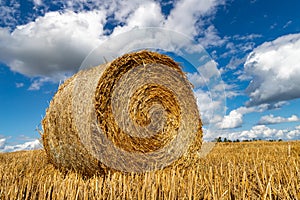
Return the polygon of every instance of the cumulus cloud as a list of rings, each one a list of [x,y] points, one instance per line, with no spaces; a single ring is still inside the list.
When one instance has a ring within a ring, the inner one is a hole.
[[[274,115],[270,114],[271,115],[262,116],[258,123],[260,125],[276,124],[280,123],[291,122],[296,122],[300,120],[297,115],[293,115],[290,117],[286,118],[279,116],[275,117]]]
[[[12,145],[6,145],[6,141],[4,137],[3,139],[0,139],[0,152],[12,152],[26,150],[41,149],[42,147],[42,145],[38,139],[32,141],[26,142],[22,144]]]
[[[119,34],[129,31],[134,28],[137,27],[162,27],[165,20],[165,19],[161,11],[161,7],[160,6],[157,2],[149,1],[142,1],[144,2],[138,1],[133,1],[128,5],[124,5],[122,4],[118,6],[114,12],[116,16],[115,15],[115,19],[119,21],[119,25],[114,28],[110,37],[113,37]]]
[[[201,115],[202,121],[204,125],[209,125],[210,128],[217,129],[215,125],[221,121],[225,113],[226,108],[225,103],[226,99],[225,90],[229,86],[224,83],[221,78],[221,75],[217,67],[217,63],[211,59],[205,60],[208,58],[204,55],[201,59],[203,62],[203,64],[197,68],[197,72],[191,73],[187,73],[188,78],[194,86],[194,93],[196,97],[199,110]]]
[[[153,0],[137,1],[106,1],[106,2],[78,0],[64,1],[59,0],[47,3],[41,0],[32,0],[36,11],[45,14],[24,25],[18,26],[11,31],[10,28],[0,28],[0,60],[9,66],[11,70],[30,77],[40,77],[44,79],[33,83],[29,90],[39,89],[41,84],[45,82],[45,77],[50,77],[51,80],[58,81],[77,71],[81,63],[92,50],[108,39],[137,27],[155,27],[168,28],[179,32],[191,37],[198,35],[204,38],[203,43],[210,38],[214,38],[214,43],[221,38],[213,37],[206,37],[206,35],[217,35],[216,30],[212,27],[208,28],[209,34],[204,34],[204,20],[215,12],[217,6],[225,2],[221,0],[197,1],[193,0],[181,0],[175,2],[173,8],[167,16],[162,13],[162,5],[158,2]],[[61,7],[62,10],[54,12],[48,12],[51,6]],[[162,43],[165,38],[157,37],[155,43]],[[120,41],[113,41],[121,45],[125,45]],[[134,41],[135,36],[131,34],[131,41]],[[34,13],[31,17],[37,16]]]
[[[220,77],[220,73],[217,67],[218,63],[213,60],[211,60],[207,62],[203,65],[197,69],[201,74],[204,77],[205,81],[205,82],[209,82],[210,79]]]
[[[168,17],[167,21],[165,23],[165,27],[173,30],[176,31],[187,34],[189,36],[194,36],[200,33],[199,29],[204,21],[197,21],[202,18],[201,17],[201,16],[211,14],[211,12],[215,11],[214,8],[218,5],[223,3],[225,1],[215,0],[181,0],[176,2],[174,9],[173,9]]]
[[[94,11],[82,13],[76,13],[69,11],[63,13],[55,12],[48,13],[43,17],[38,17],[35,21],[22,26],[18,26],[11,34],[7,29],[3,28],[0,29],[0,43],[2,44],[0,47],[0,59],[8,65],[12,71],[18,72],[30,77],[37,76],[47,76],[59,81],[64,74],[75,72],[79,67],[87,53],[100,44],[99,35],[103,35],[103,25],[105,21],[105,13]]]
[[[94,0],[89,1],[83,0],[69,0],[65,1],[59,0],[48,2],[41,0],[33,0],[34,8],[44,15],[32,20],[33,21],[17,27],[11,31],[9,28],[0,28],[0,60],[7,64],[11,70],[33,78],[28,90],[39,90],[45,82],[54,81],[59,81],[78,70],[82,62],[95,47],[101,46],[112,38],[116,37],[120,40],[115,40],[99,52],[96,60],[99,65],[99,57],[106,59],[118,55],[107,50],[122,52],[122,48],[132,49],[143,46],[137,44],[153,47],[162,47],[162,49],[174,52],[183,45],[189,52],[203,50],[201,46],[192,46],[187,38],[200,37],[200,44],[206,46],[219,45],[224,42],[218,35],[216,28],[207,21],[215,12],[218,5],[223,4],[225,0],[181,0],[173,2],[172,8],[168,14],[162,12],[162,2],[152,0],[138,1],[140,0],[110,1],[101,2]],[[193,77],[193,83],[197,83],[198,90],[195,92],[202,117],[205,123],[215,123],[221,120],[225,106],[224,85],[220,82],[220,74],[217,68],[217,63],[211,60],[207,61],[202,60],[203,64],[198,70],[201,74],[202,78],[197,75]],[[178,35],[163,34],[155,32],[148,35],[143,33],[141,37],[135,29],[145,27],[159,27],[163,29],[177,31]],[[62,7],[61,11],[49,12],[50,7]],[[172,47],[168,46],[170,40],[177,45]],[[132,31],[126,36],[121,36],[123,32]],[[200,89],[198,87],[207,87],[209,91]],[[89,67],[91,63],[86,62]]]
[[[140,5],[137,8],[128,18],[127,20],[126,20],[129,27],[151,27],[160,26],[162,23],[164,19],[164,18],[161,12],[161,8],[159,4],[155,2],[147,2],[146,0],[146,2]]]
[[[214,61],[214,60],[210,59],[202,65],[197,67],[197,72],[189,73],[187,73],[187,76],[195,88],[203,87],[205,86],[214,79],[219,82],[220,80],[221,75],[217,67],[218,64]],[[223,89],[224,91],[224,88]]]
[[[241,127],[241,126],[243,122],[243,114],[238,111],[240,110],[234,110],[230,112],[228,116],[227,114],[219,125],[219,127],[223,129],[227,129]]]
[[[238,139],[240,140],[253,139],[253,138],[266,140],[273,139],[293,140],[299,140],[300,138],[300,130],[298,129],[291,129],[293,130],[285,129],[274,129],[270,128],[265,125],[255,125],[257,126],[253,126],[250,130],[239,131],[237,132],[233,132],[223,136],[229,139],[234,140]]]
[[[224,114],[217,111],[221,111],[225,108],[221,107],[224,105],[222,101],[218,99],[216,99],[214,100],[211,96],[210,92],[204,91],[200,89],[194,92],[197,100],[197,105],[199,109],[201,115],[202,123],[205,125],[218,123],[222,118],[222,114]]]
[[[223,120],[216,125],[221,129],[231,129],[241,127],[243,123],[243,116],[246,114],[254,112],[262,112],[268,109],[269,107],[269,105],[265,104],[263,104],[259,106],[247,107],[243,106],[238,108],[231,111],[230,112],[228,115],[224,116]]]
[[[244,65],[247,74],[253,78],[246,90],[250,97],[250,101],[246,105],[256,105],[264,103],[275,103],[279,101],[295,99],[300,97],[300,64],[299,60],[300,50],[300,34],[291,34],[280,37],[273,41],[264,43],[253,50],[249,55]]]

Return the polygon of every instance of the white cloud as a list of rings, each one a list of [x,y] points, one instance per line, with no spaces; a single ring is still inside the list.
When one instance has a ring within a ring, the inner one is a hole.
[[[219,123],[222,119],[224,115],[226,107],[225,106],[225,89],[229,87],[222,81],[220,73],[217,67],[217,64],[213,59],[205,60],[206,59],[202,60],[203,64],[197,68],[198,73],[187,73],[187,77],[194,87],[194,94],[197,100],[197,104],[200,112],[202,121],[204,125],[209,125],[214,127],[216,123]]]
[[[38,90],[45,84],[43,83],[50,82],[51,82],[51,79],[47,77],[44,77],[37,79],[33,81],[28,89],[28,90],[35,91],[33,90]]]
[[[288,100],[300,97],[300,64],[299,60],[300,50],[300,34],[291,34],[280,37],[273,41],[264,43],[252,51],[249,55],[244,65],[246,71],[249,76],[253,77],[253,79],[250,83],[247,89],[247,92],[251,98],[247,105],[256,105],[264,103],[272,103],[284,100]]]
[[[274,139],[293,140],[299,140],[300,138],[300,130],[298,129],[288,130],[290,129],[273,129],[268,127],[264,125],[258,125],[254,126],[249,130],[240,131],[236,132],[229,133],[225,135],[221,136],[233,140],[237,140],[235,139],[243,140],[256,138],[257,139],[266,139],[266,140],[270,139]]]
[[[224,84],[226,91],[226,98],[232,99],[233,98],[241,95],[242,93],[234,88],[238,86],[235,85],[232,85]]]
[[[224,44],[226,41],[226,52],[225,52],[219,57],[226,58],[231,58],[232,60],[235,59],[239,62],[240,59],[243,59],[243,64],[246,59],[246,57],[244,58],[236,58],[237,55],[242,53],[246,53],[254,49],[255,44],[254,40],[258,38],[262,37],[262,35],[256,34],[249,34],[247,35],[235,35],[231,37],[227,36],[223,38]],[[233,63],[229,63],[230,70],[231,69],[235,69],[231,67],[236,67],[234,68],[238,67],[231,64]]]
[[[12,145],[6,145],[6,140],[4,139],[0,139],[0,152],[12,152],[26,150],[41,149],[42,147],[42,145],[38,139],[32,141],[26,142],[22,144]],[[2,142],[2,147],[1,144],[1,140]]]
[[[286,28],[293,23],[292,22],[290,19],[283,27],[284,30]]]
[[[0,138],[0,150],[4,148],[6,141],[6,139],[4,138]]]
[[[113,11],[115,15],[115,19],[126,24],[124,25],[120,25],[115,28],[112,35],[116,35],[130,30],[134,27],[162,27],[185,35],[192,38],[195,36],[200,36],[201,40],[200,42],[204,47],[208,46],[219,45],[222,40],[218,35],[214,25],[204,28],[205,23],[202,19],[203,16],[210,16],[216,9],[216,7],[224,2],[223,0],[208,0],[210,1],[184,0],[176,1],[173,8],[168,16],[164,16],[158,3],[150,0],[145,1],[123,1],[117,5],[115,10]]]
[[[269,104],[268,108],[269,110],[274,109],[279,109],[283,107],[284,106],[289,104],[289,102],[285,101],[279,101],[279,102],[271,104]]]
[[[243,63],[244,63],[246,58],[242,58],[232,57],[227,65],[226,64],[225,70],[233,70],[237,69],[237,67]]]
[[[274,124],[289,122],[296,122],[300,120],[297,115],[292,115],[291,117],[285,118],[280,116],[276,117],[274,115],[270,114],[271,115],[262,116],[258,123],[259,124],[261,125]]]
[[[246,114],[254,112],[262,112],[268,109],[269,108],[267,104],[263,104],[259,106],[247,107],[245,107],[243,106],[231,111],[230,111],[229,115],[224,116],[223,120],[216,125],[221,129],[229,129],[241,127],[243,123],[243,116]]]
[[[37,6],[39,6],[43,4],[43,1],[41,0],[33,0],[33,3]]]
[[[164,19],[164,18],[161,12],[161,9],[158,3],[154,2],[145,2],[136,9],[133,13],[127,20],[129,28],[130,27],[151,27],[160,26],[162,23]]]
[[[203,31],[201,32],[201,36],[198,40],[198,41],[203,47],[208,48],[214,46],[221,46],[227,41],[226,38],[223,38],[223,39],[219,36],[217,31],[215,27],[212,25],[211,25],[205,29],[204,30],[202,26]]]
[[[300,130],[300,125],[298,126],[294,127],[298,130]]]
[[[215,79],[216,81],[220,81],[220,77],[221,77],[220,73],[217,67],[218,64],[213,60],[211,59],[205,63],[197,68],[197,72],[189,73],[187,73],[187,76],[195,88],[203,87],[207,85],[210,82]],[[223,90],[225,89],[223,86]]]
[[[197,72],[193,72],[195,73],[187,73],[187,77],[189,81],[193,84],[194,88],[197,88],[205,86],[206,84],[204,77],[203,77]]]
[[[213,99],[210,92],[204,91],[200,89],[199,89],[194,92],[197,100],[197,105],[199,109],[201,116],[202,123],[205,125],[210,124],[214,124],[222,120],[222,113],[220,113],[216,112],[224,109],[223,107],[222,109],[223,103],[220,99]]]
[[[205,126],[209,126],[209,130],[212,129],[217,130],[216,124],[221,121],[225,113],[226,105],[225,107],[226,99],[226,95],[225,90],[231,86],[225,84],[221,78],[221,75],[217,67],[217,63],[209,57],[203,55],[199,60],[201,64],[197,69],[197,72],[191,73],[187,73],[187,77],[194,87],[194,94],[197,100],[197,105],[201,115],[202,122]],[[232,92],[230,95],[234,95]]]
[[[220,73],[217,67],[218,63],[213,60],[210,60],[203,65],[197,69],[200,73],[205,79],[206,82],[209,82],[209,79],[217,77],[221,76],[220,75]]]
[[[19,83],[15,83],[17,89],[18,88],[22,88],[24,85],[25,84],[21,82]]]
[[[156,2],[150,1],[132,1],[132,2],[126,5],[122,3],[118,6],[114,12],[115,14],[115,19],[119,21],[124,23],[124,25],[120,25],[114,28],[114,29],[110,37],[112,37],[125,32],[129,31],[134,28],[137,27],[163,27],[163,23],[165,19],[161,11],[160,5]],[[131,39],[135,37],[133,35]]]
[[[224,118],[219,126],[222,129],[227,129],[241,127],[241,126],[243,122],[243,114],[239,112],[237,111],[239,110],[234,110],[230,112],[229,115],[224,116]]]
[[[81,63],[91,50],[98,46],[107,39],[115,36],[123,32],[131,30],[135,27],[156,27],[167,28],[174,30],[192,37],[198,35],[203,36],[203,44],[211,38],[217,43],[217,32],[213,26],[207,29],[204,28],[204,22],[202,17],[206,17],[212,15],[216,11],[216,7],[225,2],[222,0],[212,0],[206,1],[186,0],[176,1],[173,8],[168,16],[163,15],[159,2],[152,0],[141,1],[137,0],[129,1],[104,1],[106,2],[80,0],[56,1],[46,2],[42,0],[33,0],[34,5],[34,9],[46,14],[37,18],[33,21],[22,26],[18,26],[11,32],[9,28],[0,28],[0,60],[7,64],[12,71],[18,72],[30,77],[41,77],[43,80],[33,82],[29,90],[38,89],[45,80],[46,77],[50,77],[53,81],[58,81],[64,78],[66,74],[73,73],[77,71]],[[47,12],[51,5],[58,5],[65,10],[55,12]],[[155,43],[163,43],[165,38],[157,37]],[[120,41],[114,41],[116,46],[125,45]],[[104,28],[106,24],[110,24],[110,31]],[[203,30],[210,31],[210,34],[203,34]],[[131,35],[131,41],[134,41],[135,36]],[[15,7],[11,12],[18,11]],[[91,11],[84,11],[87,7]],[[205,35],[214,35],[214,37],[209,37]],[[31,17],[35,17],[34,13]]]
[[[263,36],[259,34],[249,34],[247,35],[234,35],[233,38],[235,40],[246,41],[253,40],[259,38],[260,38]]]
[[[48,13],[43,17],[38,17],[35,21],[22,26],[19,26],[10,34],[7,29],[1,28],[0,31],[0,52],[1,50],[0,59],[3,61],[14,71],[21,73],[28,76],[49,76],[56,80],[59,80],[61,75],[70,72],[74,72],[79,68],[80,64],[88,53],[95,47],[100,44],[99,35],[103,35],[103,25],[105,21],[105,13],[96,11],[81,13],[76,13],[69,11],[63,13],[55,12]]]
[[[171,12],[165,24],[165,27],[181,33],[183,33],[191,37],[197,35],[199,32],[198,28],[202,26],[201,22],[204,23],[201,21],[196,21],[199,20],[201,16],[211,14],[214,10],[213,8],[221,3],[223,3],[223,1],[213,0],[180,0],[175,3],[175,7]]]
[[[53,7],[60,8],[62,9],[59,11],[66,10],[71,10],[77,13],[80,12],[88,10],[101,10],[105,7],[107,11],[111,11],[115,9],[118,3],[119,5],[121,1],[108,0],[104,1],[94,0],[54,0],[50,1],[38,0],[32,0],[34,4],[34,10],[39,12],[40,13],[45,13],[49,12],[54,9],[53,8]]]
[[[150,2],[154,2],[150,0],[141,1],[137,0],[125,0],[123,1],[111,1],[109,4],[109,6],[105,6],[111,11],[110,13],[115,15],[114,19],[120,22],[122,22],[126,23],[128,18],[133,14],[135,10],[137,10],[140,6],[144,4],[148,4]],[[98,1],[99,2],[98,0],[94,0],[94,2]]]
[[[20,15],[20,5],[19,1],[13,0],[9,0],[11,1],[0,1],[0,11],[1,9],[0,16],[0,25],[10,26],[14,26],[17,22],[18,20],[19,19],[15,17],[19,15]]]

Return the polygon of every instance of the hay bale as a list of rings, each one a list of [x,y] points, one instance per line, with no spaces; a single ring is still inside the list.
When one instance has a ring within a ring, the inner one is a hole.
[[[202,126],[192,87],[179,65],[169,57],[158,53],[147,51],[141,51],[124,55],[107,64],[80,71],[61,85],[50,103],[42,123],[44,132],[43,137],[43,144],[49,159],[55,166],[61,169],[72,169],[82,173],[91,175],[97,172],[104,172],[108,170],[117,170],[129,172],[140,172],[159,169],[176,165],[186,165],[201,147],[202,139]]]

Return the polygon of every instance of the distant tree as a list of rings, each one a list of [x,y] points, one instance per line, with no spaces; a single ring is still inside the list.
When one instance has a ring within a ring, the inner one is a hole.
[[[279,142],[283,141],[281,140],[283,139],[278,139]]]
[[[228,142],[227,138],[225,137],[223,141],[226,142]]]
[[[214,142],[219,142],[217,143],[222,142],[222,138],[220,137],[217,138],[216,139],[215,137]]]

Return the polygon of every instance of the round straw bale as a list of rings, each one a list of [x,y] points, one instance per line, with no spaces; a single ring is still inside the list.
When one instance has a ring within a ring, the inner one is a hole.
[[[44,132],[43,137],[43,144],[49,159],[54,165],[61,169],[72,169],[82,173],[91,175],[97,172],[104,172],[108,170],[116,170],[130,172],[140,172],[159,169],[176,165],[187,165],[201,147],[202,139],[202,126],[191,84],[187,79],[180,66],[169,57],[165,55],[144,50],[137,52],[126,54],[109,63],[88,69],[80,71],[62,84],[53,98],[42,122]]]

